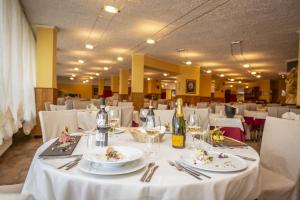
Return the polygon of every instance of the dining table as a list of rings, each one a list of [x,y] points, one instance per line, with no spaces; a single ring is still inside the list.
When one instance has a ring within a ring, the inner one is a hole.
[[[253,158],[253,161],[245,160],[247,167],[241,171],[233,172],[218,172],[201,170],[201,172],[210,177],[200,176],[202,180],[197,179],[189,174],[178,170],[167,162],[170,161],[178,161],[180,158],[192,153],[194,150],[189,148],[179,149],[172,148],[171,141],[171,134],[164,134],[162,141],[155,146],[157,155],[154,159],[147,156],[148,146],[144,143],[140,143],[135,141],[128,129],[122,133],[109,136],[109,146],[124,146],[133,147],[141,150],[144,154],[145,163],[154,162],[159,166],[153,176],[150,182],[141,182],[140,179],[146,170],[146,166],[134,172],[120,175],[98,175],[82,171],[77,165],[69,170],[63,169],[57,169],[62,165],[75,159],[68,157],[57,157],[49,159],[38,157],[42,152],[53,143],[57,139],[52,139],[39,147],[32,161],[22,192],[24,194],[31,194],[35,199],[42,200],[87,200],[98,199],[113,200],[117,199],[124,200],[135,200],[162,199],[166,200],[197,199],[215,200],[224,199],[237,199],[241,200],[246,199],[252,200],[258,197],[260,192],[259,165],[260,159],[258,153],[252,148],[248,146],[229,148],[223,146],[217,147],[210,146],[210,151],[220,152],[235,155]],[[76,135],[82,135],[72,154],[74,155],[85,154],[88,150],[88,134],[74,133]]]

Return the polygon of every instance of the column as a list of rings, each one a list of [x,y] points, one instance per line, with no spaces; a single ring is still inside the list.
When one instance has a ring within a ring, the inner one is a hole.
[[[117,75],[112,75],[111,78],[111,90],[113,94],[118,93],[119,93],[119,76]]]
[[[297,83],[297,100],[296,105],[299,106],[300,106],[300,31],[298,31],[298,68],[297,72],[298,70]]]
[[[104,85],[105,83],[104,79],[100,78],[99,77],[98,84],[98,94],[99,96],[103,96],[104,89]]]
[[[144,102],[144,54],[133,54],[132,57],[132,68],[131,73],[132,77],[131,84],[131,98],[133,102],[133,104],[136,110],[140,110],[143,106]]]
[[[204,73],[200,75],[200,95],[201,101],[206,101],[206,102],[210,100],[211,96],[211,92],[212,78],[211,74]]]
[[[37,26],[36,31],[36,86],[35,91],[36,113],[37,116],[39,111],[45,110],[45,105],[44,107],[45,102],[51,102],[56,104],[57,98],[57,85],[56,62],[56,53],[57,35],[57,31],[55,27],[43,26]],[[39,117],[37,117],[37,123],[36,127],[34,128],[33,133],[37,136],[41,136],[41,131]]]
[[[127,100],[128,98],[128,86],[129,70],[127,69],[120,69],[119,74],[119,96],[120,100]]]

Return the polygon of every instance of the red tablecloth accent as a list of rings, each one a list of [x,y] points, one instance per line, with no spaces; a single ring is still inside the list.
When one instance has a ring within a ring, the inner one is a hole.
[[[223,127],[222,126],[221,131],[224,131],[224,136],[232,138],[236,140],[244,142],[245,141],[245,137],[243,131],[242,132],[240,128],[232,127]]]
[[[254,120],[253,117],[244,117],[244,120],[246,124],[250,126],[253,125]]]
[[[255,119],[253,123],[253,126],[256,127],[261,127],[262,126],[263,127],[265,123],[265,119]]]

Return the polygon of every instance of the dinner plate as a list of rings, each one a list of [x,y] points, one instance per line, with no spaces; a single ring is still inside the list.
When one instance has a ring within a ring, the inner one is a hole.
[[[106,160],[105,158],[106,148],[99,149],[88,152],[83,155],[83,160],[85,160],[96,164],[103,167],[119,167],[129,162],[131,162],[139,159],[142,158],[142,157],[144,153],[140,150],[136,148],[132,147],[122,146],[110,146],[113,148],[121,154],[122,158],[118,160]]]
[[[147,163],[146,162],[144,158],[137,160],[126,164],[121,167],[117,168],[111,168],[101,167],[93,165],[94,164],[90,162],[85,160],[81,160],[79,164],[79,169],[83,172],[96,175],[119,175],[131,173],[139,170],[145,167]]]
[[[121,128],[115,128],[114,134],[119,134],[125,131],[125,129]],[[114,132],[110,131],[109,130],[109,134],[112,134]]]
[[[218,158],[221,153],[221,152],[210,151],[209,153],[208,151],[208,155],[212,156],[213,158],[212,162],[206,163],[200,162],[202,161],[196,161],[195,163],[195,159],[193,154],[181,155],[180,159],[182,163],[188,166],[198,169],[215,172],[235,172],[245,170],[248,166],[247,162],[241,158],[237,156],[231,154],[223,153],[222,154],[228,156],[225,158]]]

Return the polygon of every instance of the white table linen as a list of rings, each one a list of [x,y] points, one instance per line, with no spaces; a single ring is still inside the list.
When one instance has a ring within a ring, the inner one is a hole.
[[[210,125],[213,126],[225,127],[240,128],[244,133],[243,121],[243,117],[240,115],[235,115],[234,118],[228,118],[225,116],[217,114],[210,113],[209,116]]]
[[[167,160],[173,160],[178,159],[181,154],[190,152],[190,150],[184,149],[175,149],[171,147],[171,140],[170,135],[165,135],[164,142],[160,144],[159,159],[155,161],[159,166],[150,183],[142,183],[139,180],[145,170],[141,170],[131,174],[115,176],[104,176],[87,174],[82,172],[76,167],[68,171],[64,170],[58,170],[57,168],[71,159],[55,159],[47,160],[37,159],[38,155],[52,142],[45,144],[39,148],[34,158],[32,163],[22,191],[23,194],[32,194],[36,199],[43,200],[84,200],[103,199],[108,200],[113,199],[128,200],[165,199],[163,200],[190,199],[249,199],[254,200],[259,194],[259,156],[252,148],[224,149],[220,151],[252,157],[258,160],[253,162],[247,160],[248,168],[243,171],[235,173],[222,173],[204,172],[208,175],[212,177],[212,179],[203,178],[202,182],[183,172],[178,171],[167,163]],[[128,133],[124,133],[110,138],[110,145],[125,145],[145,150],[147,146],[143,143],[136,143]],[[83,153],[86,149],[86,141],[87,137],[83,136],[76,148],[73,154],[78,154]]]
[[[244,116],[247,117],[253,117],[255,119],[266,119],[267,115],[268,117],[268,112],[258,111],[253,111],[245,110],[244,112]]]

